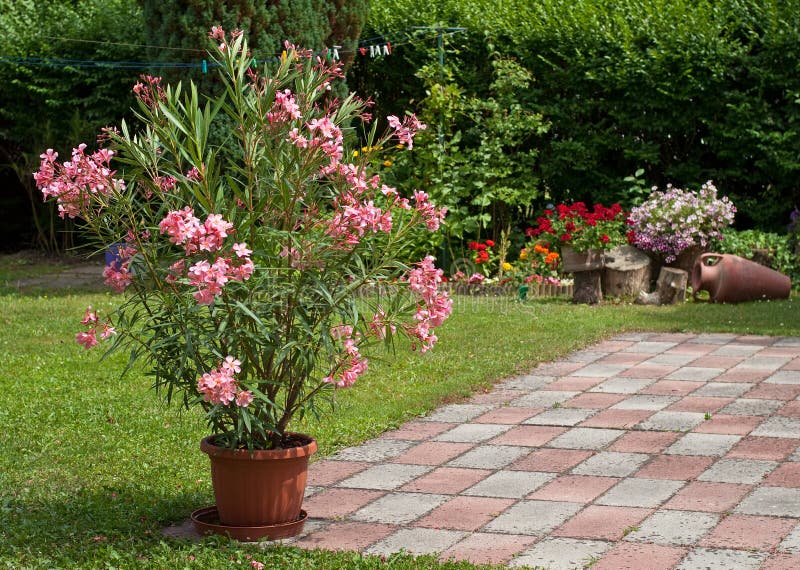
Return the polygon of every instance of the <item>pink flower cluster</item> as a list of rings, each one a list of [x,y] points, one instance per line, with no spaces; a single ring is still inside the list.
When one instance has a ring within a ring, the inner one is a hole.
[[[388,116],[387,120],[391,128],[395,129],[395,134],[398,138],[400,144],[408,145],[410,151],[413,147],[413,140],[418,131],[424,130],[428,127],[424,123],[420,122],[414,114],[409,115],[401,122],[396,116],[392,115]]]
[[[248,390],[241,390],[234,376],[241,371],[241,362],[229,354],[217,369],[205,373],[198,381],[198,389],[203,395],[205,401],[226,406],[235,400],[236,404],[240,407],[247,407],[254,399],[253,393]]]
[[[132,283],[132,275],[130,271],[130,262],[132,258],[137,252],[136,248],[129,244],[134,241],[129,235],[125,243],[119,245],[113,250],[117,259],[113,262],[105,267],[103,273],[105,285],[109,286],[115,293],[121,293]]]
[[[267,118],[270,125],[288,122],[298,119],[302,117],[299,106],[296,102],[291,90],[285,89],[286,90],[276,92],[275,99],[272,110],[267,114]]]
[[[407,331],[412,338],[420,341],[421,352],[425,352],[433,347],[438,338],[431,330],[436,327],[440,326],[452,311],[452,302],[447,292],[438,292],[438,284],[442,282],[443,271],[434,267],[434,257],[426,256],[422,261],[418,263],[418,267],[409,271],[409,286],[412,292],[416,293],[422,300],[422,304],[418,305],[415,315],[416,325],[407,327]]]
[[[428,194],[422,191],[415,190],[413,197],[416,209],[421,215],[429,231],[434,231],[438,230],[446,215],[447,209],[444,207],[437,209],[429,200]]]
[[[182,245],[187,254],[191,255],[201,251],[213,252],[221,248],[224,239],[228,236],[228,232],[233,229],[233,224],[224,220],[220,214],[210,214],[202,225],[199,219],[195,217],[192,208],[187,206],[182,210],[171,211],[159,224],[160,233],[169,235],[169,241],[177,245]]]
[[[343,135],[341,130],[327,115],[319,119],[313,119],[305,125],[310,136],[303,135],[298,128],[293,128],[289,133],[288,141],[301,149],[314,149],[319,148],[330,160],[330,164],[324,167],[323,174],[327,174],[336,169],[343,155]]]
[[[145,75],[140,75],[140,79],[144,82],[138,82],[133,86],[133,91],[137,98],[148,108],[153,109],[162,101],[166,100],[166,94],[161,84],[162,78]]]
[[[193,295],[198,304],[210,305],[221,292],[224,285],[229,281],[245,281],[249,279],[254,269],[253,263],[247,255],[250,251],[246,248],[246,244],[234,244],[234,251],[246,251],[247,254],[236,254],[241,263],[237,263],[228,258],[219,257],[211,264],[205,260],[198,261],[188,269],[190,284],[199,288]]]
[[[326,383],[331,383],[340,388],[352,386],[358,377],[367,371],[368,364],[368,360],[361,356],[357,344],[357,340],[353,338],[353,328],[349,325],[342,325],[332,328],[331,333],[332,337],[337,340],[341,340],[344,350],[341,361],[336,365],[330,375],[321,380]]]
[[[56,160],[59,154],[50,149],[40,156],[41,160],[39,171],[33,174],[37,187],[42,191],[44,200],[50,197],[56,198],[60,217],[74,218],[81,215],[86,216],[89,205],[94,195],[107,195],[112,192],[124,190],[125,186],[123,180],[113,178],[116,172],[110,169],[110,161],[114,154],[112,150],[100,149],[90,155],[85,154],[86,144],[81,144],[72,151],[72,160],[59,164]]]
[[[115,334],[116,334],[115,328],[108,323],[100,323],[96,311],[92,310],[91,306],[87,306],[84,318],[80,322],[87,327],[87,330],[76,334],[76,341],[87,350],[99,344],[97,336],[98,328],[102,328],[100,335],[100,339],[106,339]]]

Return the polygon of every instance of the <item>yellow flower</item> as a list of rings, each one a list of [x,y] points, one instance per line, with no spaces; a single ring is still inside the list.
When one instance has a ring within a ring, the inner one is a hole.
[[[524,261],[525,260],[528,258],[528,254],[527,249],[523,249],[520,253],[519,255],[519,259]]]
[[[392,163],[390,160],[387,160],[383,162],[384,166],[389,167],[393,164]]]
[[[359,155],[359,152],[356,150],[353,151],[353,156],[356,157]]]
[[[503,270],[506,271],[511,271],[513,270],[513,266],[509,263],[508,262],[504,262],[502,265]]]

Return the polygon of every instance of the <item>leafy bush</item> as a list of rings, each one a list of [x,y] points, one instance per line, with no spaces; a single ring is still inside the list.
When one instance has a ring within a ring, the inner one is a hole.
[[[800,278],[800,263],[791,245],[790,236],[756,230],[737,231],[732,229],[724,229],[722,233],[722,240],[715,244],[714,252],[732,254],[748,259],[767,262],[770,267],[790,276],[795,280]]]

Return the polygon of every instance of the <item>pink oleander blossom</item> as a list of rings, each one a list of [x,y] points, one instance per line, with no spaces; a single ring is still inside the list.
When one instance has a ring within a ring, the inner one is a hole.
[[[83,346],[87,350],[99,344],[99,342],[96,337],[96,333],[94,329],[85,332],[81,332],[76,334],[76,341]]]
[[[400,144],[406,145],[410,151],[413,147],[413,140],[418,131],[424,130],[428,127],[424,123],[420,122],[414,114],[406,116],[402,122],[396,116],[392,115],[388,116],[387,119],[389,126],[395,130],[395,135],[398,139]]]
[[[252,391],[241,390],[234,376],[240,371],[240,361],[229,355],[219,367],[202,375],[197,384],[198,391],[203,395],[204,400],[213,404],[221,404],[226,406],[235,401],[239,407],[247,407],[254,399]]]
[[[450,314],[452,310],[452,301],[447,292],[440,292],[437,287],[443,280],[443,270],[435,268],[433,256],[426,256],[417,266],[409,272],[409,286],[412,292],[416,293],[421,301],[414,316],[416,324],[407,327],[407,331],[412,337],[420,342],[420,348],[423,353],[429,350],[438,339],[431,329],[441,325]]]

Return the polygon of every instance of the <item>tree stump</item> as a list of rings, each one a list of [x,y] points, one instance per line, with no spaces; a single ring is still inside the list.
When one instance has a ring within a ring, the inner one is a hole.
[[[650,286],[652,261],[646,253],[630,245],[623,245],[612,250],[606,254],[605,270],[602,279],[602,291],[605,296],[636,296],[640,291],[648,290]]]
[[[657,305],[676,304],[685,300],[686,292],[688,281],[688,272],[681,269],[670,267],[663,267],[660,272],[657,280],[655,292],[650,293],[640,292],[636,300],[636,304],[653,305]]]
[[[574,273],[573,303],[584,304],[598,304],[602,299],[602,270],[592,270],[590,271],[580,271]]]

